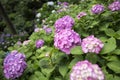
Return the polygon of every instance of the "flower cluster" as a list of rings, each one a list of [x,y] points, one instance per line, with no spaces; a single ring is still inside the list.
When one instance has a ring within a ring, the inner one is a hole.
[[[43,31],[44,29],[46,33],[49,34],[52,32],[52,29],[47,26],[49,25],[43,25]]]
[[[67,54],[70,54],[71,47],[72,48],[76,45],[80,45],[81,41],[81,39],[78,33],[77,33],[72,30],[68,29],[64,29],[55,34],[54,43],[55,47],[56,47]]]
[[[36,48],[39,48],[43,46],[44,45],[44,41],[41,39],[40,39],[36,41]]]
[[[36,27],[34,30],[34,32],[38,32],[42,31],[42,28],[40,28]]]
[[[52,29],[50,28],[46,28],[45,31],[48,35],[49,34],[52,32]]]
[[[60,31],[62,29],[71,29],[74,24],[74,19],[68,15],[66,16],[65,16],[57,20],[54,25],[55,26],[55,30],[58,31]]]
[[[112,11],[116,11],[120,10],[120,1],[116,1],[114,2],[107,7]]]
[[[37,13],[36,16],[37,18],[41,17],[41,13]]]
[[[72,71],[70,75],[70,80],[104,80],[104,76],[103,72],[102,72],[100,67],[96,64],[93,64],[86,60],[84,61],[80,61],[77,63],[75,65],[72,70]]]
[[[80,12],[77,16],[78,20],[79,19],[82,17],[87,15],[88,14],[84,12]]]
[[[59,13],[59,12],[68,11],[69,9],[69,3],[67,2],[58,2],[58,7],[60,8],[56,11]]]
[[[65,7],[69,6],[69,3],[67,2],[58,2],[58,6],[59,5],[64,8]]]
[[[13,51],[9,54],[8,54],[4,60],[4,64],[3,62],[4,66],[4,74],[7,79],[14,79],[20,77],[27,66],[26,62],[25,61],[25,55],[21,53],[19,53],[19,52],[15,50],[16,51]]]
[[[32,40],[25,40],[23,43],[24,46],[29,44],[31,41]]]
[[[86,53],[90,52],[98,54],[100,52],[104,45],[100,40],[96,38],[92,35],[91,36],[87,36],[89,37],[83,39],[81,45],[83,52]]]
[[[47,3],[48,6],[53,6],[54,4],[54,2],[52,1],[50,1],[48,2]]]
[[[99,14],[103,12],[104,10],[104,6],[99,4],[97,4],[93,6],[91,10],[92,13],[95,14]]]

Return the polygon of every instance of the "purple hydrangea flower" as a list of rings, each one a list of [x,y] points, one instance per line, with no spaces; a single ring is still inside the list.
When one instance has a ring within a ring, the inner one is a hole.
[[[120,10],[120,1],[116,1],[114,2],[107,7],[112,11],[116,11]]]
[[[80,12],[77,16],[78,20],[79,19],[84,16],[88,15],[87,14],[86,12]]]
[[[92,13],[95,14],[99,14],[103,12],[104,10],[104,6],[99,4],[97,4],[93,6],[91,10]]]
[[[59,32],[55,34],[54,41],[54,46],[56,47],[67,54],[71,54],[70,53],[71,48],[72,48],[77,45],[80,45],[81,41],[81,39],[78,33],[74,32],[74,31],[69,29],[66,29],[62,30]]]
[[[63,4],[62,2],[63,6],[68,6],[70,4],[67,2],[63,2]]]
[[[36,46],[37,48],[41,48],[44,44],[44,40],[40,39],[36,41]]]
[[[9,54],[8,54],[4,60],[4,64],[3,62],[4,66],[4,74],[7,79],[14,79],[20,77],[24,71],[27,66],[26,62],[25,61],[25,55],[21,53],[19,53],[19,52],[15,50],[13,51]]]
[[[59,1],[57,2],[59,6],[60,5],[63,3]]]
[[[83,39],[81,45],[83,52],[86,53],[90,52],[98,54],[100,52],[104,45],[100,40],[96,38],[92,35],[91,36],[87,36],[89,37]]]
[[[65,7],[69,5],[69,3],[67,2],[58,2],[58,5],[62,5],[60,6]]]
[[[80,61],[75,64],[75,66],[73,66],[72,71],[70,75],[70,80],[104,80],[104,75],[101,69],[97,64],[93,64],[86,60],[82,61]]]
[[[61,18],[56,21],[54,27],[55,25],[55,30],[58,31],[59,31],[63,29],[71,29],[74,24],[74,19],[68,15],[66,16],[65,16]]]
[[[52,31],[52,29],[50,28],[46,28],[45,30],[47,34],[50,34]]]

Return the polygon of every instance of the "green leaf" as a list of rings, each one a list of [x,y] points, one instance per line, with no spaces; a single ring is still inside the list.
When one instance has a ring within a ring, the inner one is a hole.
[[[114,80],[120,80],[120,77],[118,76],[114,76]]]
[[[93,63],[94,64],[97,62],[98,58],[98,56],[96,54],[92,53],[88,53],[85,58],[89,61]]]
[[[68,70],[68,67],[65,63],[64,65],[60,65],[59,67],[59,71],[62,76],[65,77],[66,74]]]
[[[120,55],[120,49],[117,49],[113,51],[112,54]]]
[[[119,61],[119,57],[117,56],[108,56],[104,57],[107,61]]]
[[[105,76],[105,80],[114,80],[113,77],[113,75],[112,74],[108,74]]]
[[[53,71],[54,71],[55,67],[51,67],[53,68],[43,68],[41,69],[43,74],[44,74],[48,79]]]
[[[61,78],[57,77],[53,80],[63,80]]]
[[[102,42],[106,42],[108,39],[105,37],[101,37],[99,38]]]
[[[36,70],[35,75],[38,79],[39,77],[39,80],[48,80],[41,72],[37,71]]]
[[[110,52],[114,50],[115,50],[116,46],[116,42],[115,38],[111,37],[111,38],[107,40],[107,43],[105,43],[103,48],[101,52],[101,54],[105,54]]]
[[[37,71],[31,76],[30,76],[29,80],[48,80],[41,72]]]
[[[31,56],[32,56],[33,53],[31,52],[29,52],[25,54],[27,59],[28,58]]]
[[[114,62],[109,62],[107,65],[110,69],[116,73],[120,73],[120,65],[119,61],[112,61]]]
[[[115,33],[114,37],[118,39],[120,39],[120,30],[119,30]]]
[[[31,76],[30,76],[29,80],[39,80],[37,76],[33,75]]]
[[[71,54],[75,55],[79,55],[83,54],[83,52],[81,46],[75,46],[75,47],[71,49]]]
[[[83,60],[83,56],[81,54],[80,56],[77,56],[70,62],[69,67],[70,69],[79,61]]]
[[[105,32],[107,36],[109,36],[113,37],[115,35],[115,31],[112,29],[106,29]]]

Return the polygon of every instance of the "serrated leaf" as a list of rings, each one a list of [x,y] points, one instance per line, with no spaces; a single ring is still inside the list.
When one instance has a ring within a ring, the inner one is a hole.
[[[114,62],[109,62],[107,65],[110,69],[116,73],[120,73],[120,65],[119,61],[112,61]]]
[[[105,43],[103,48],[101,52],[101,54],[105,54],[110,52],[114,50],[115,50],[116,46],[116,42],[115,38],[111,37],[111,38],[107,40],[107,43]]]
[[[71,54],[75,55],[79,55],[83,54],[83,52],[81,46],[75,46],[75,47],[71,49]]]

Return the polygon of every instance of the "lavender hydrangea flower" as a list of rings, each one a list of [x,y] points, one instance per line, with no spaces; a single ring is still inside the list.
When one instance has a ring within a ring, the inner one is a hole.
[[[83,52],[86,53],[90,52],[98,54],[100,52],[104,45],[100,40],[96,38],[92,35],[91,36],[87,36],[89,37],[83,39],[81,45]]]
[[[87,14],[86,12],[80,12],[77,16],[78,20],[79,19],[84,16],[88,15]]]
[[[54,46],[56,47],[67,54],[71,54],[70,53],[71,48],[72,48],[77,45],[80,45],[81,41],[81,39],[78,33],[74,32],[74,31],[69,29],[66,29],[62,30],[59,32],[55,34],[54,41]]]
[[[16,43],[18,46],[22,45],[21,41],[17,41]]]
[[[72,71],[70,75],[70,80],[104,80],[104,75],[101,69],[97,64],[93,64],[86,60],[82,61],[80,61],[76,63],[74,67],[73,66]]]
[[[120,1],[116,1],[114,2],[107,7],[112,11],[116,11],[120,10]]]
[[[52,31],[52,29],[50,28],[46,28],[45,30],[47,34],[50,34]]]
[[[99,4],[97,4],[93,6],[91,10],[92,13],[95,14],[99,14],[103,12],[104,10],[104,6]]]
[[[52,29],[47,26],[49,25],[44,25],[43,28],[47,34],[50,34],[52,31]]]
[[[36,27],[34,30],[34,32],[38,32],[42,31],[42,28],[40,28]]]
[[[55,25],[55,30],[58,31],[59,31],[63,29],[71,29],[74,24],[74,19],[68,15],[66,16],[65,16],[61,18],[56,21],[54,27]]]
[[[19,53],[19,52],[15,50],[13,51],[9,54],[8,54],[4,60],[4,64],[3,62],[4,66],[4,74],[7,79],[14,79],[20,77],[24,71],[26,69],[27,65],[25,61],[25,55],[21,53]]]
[[[36,47],[39,48],[43,46],[44,44],[44,40],[40,39],[36,41]]]

